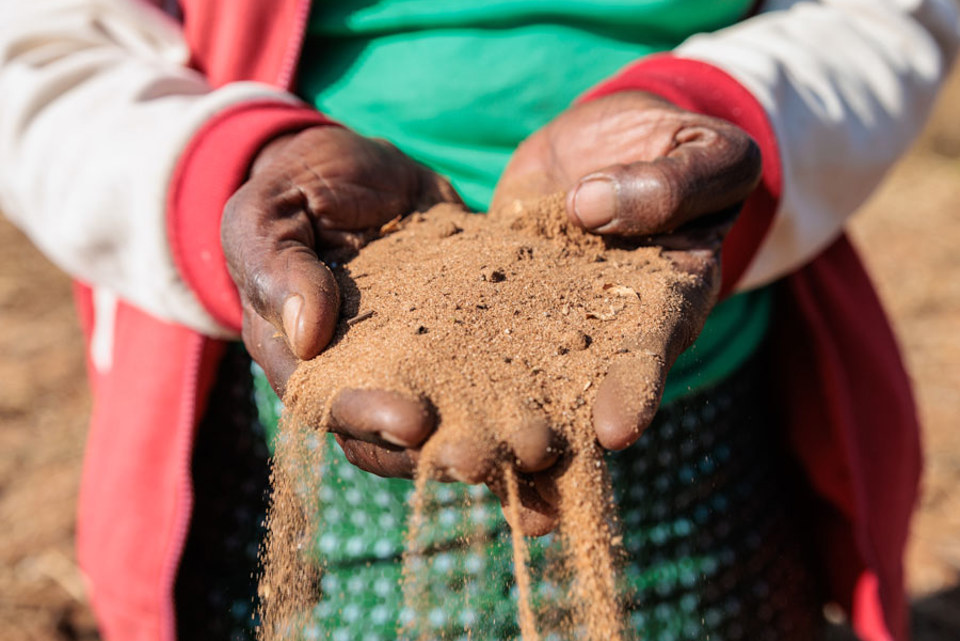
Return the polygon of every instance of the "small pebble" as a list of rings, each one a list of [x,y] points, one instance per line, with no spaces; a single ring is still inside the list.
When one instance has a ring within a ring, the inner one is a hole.
[[[436,231],[437,236],[440,238],[447,238],[455,235],[461,232],[461,228],[451,221],[444,221],[439,226]]]
[[[565,353],[571,351],[582,351],[588,348],[590,344],[590,338],[580,330],[572,329],[563,334],[559,347],[560,353]]]
[[[481,274],[481,279],[484,281],[494,283],[498,283],[506,280],[506,275],[502,270],[496,269],[492,269],[490,270],[484,270]]]

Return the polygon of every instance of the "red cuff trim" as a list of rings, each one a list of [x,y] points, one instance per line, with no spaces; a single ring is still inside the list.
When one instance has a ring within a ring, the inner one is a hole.
[[[216,322],[239,333],[242,322],[242,310],[239,295],[227,268],[220,241],[220,222],[225,203],[245,181],[253,158],[267,142],[279,135],[316,126],[334,123],[310,108],[271,101],[260,101],[241,104],[216,115],[198,131],[182,155],[174,172],[167,204],[167,234],[174,261],[181,275]]]
[[[624,90],[637,90],[653,93],[687,110],[723,119],[745,130],[756,142],[761,149],[763,173],[761,184],[745,203],[739,218],[724,242],[722,297],[730,293],[747,269],[770,228],[782,191],[782,171],[776,135],[763,107],[747,89],[723,70],[706,63],[665,54],[649,57],[631,65],[585,94],[580,100],[587,101]]]

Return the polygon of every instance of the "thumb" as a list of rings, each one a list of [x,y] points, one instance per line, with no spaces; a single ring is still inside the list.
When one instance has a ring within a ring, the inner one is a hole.
[[[227,204],[221,229],[222,244],[230,273],[238,287],[243,303],[272,325],[286,338],[293,355],[302,360],[313,358],[330,342],[335,330],[339,313],[340,295],[335,277],[314,251],[314,231],[309,219],[299,208],[296,193],[274,204],[257,192],[260,186],[248,183]]]
[[[649,162],[614,165],[582,177],[569,192],[567,203],[568,215],[573,223],[595,233],[629,235],[653,235],[671,231],[701,216],[727,209],[744,200],[755,187],[760,178],[761,162],[759,148],[747,134],[738,128],[718,121],[716,125],[683,127],[674,137],[674,146],[667,154]]]
[[[320,261],[312,250],[303,246],[292,246],[251,253],[248,268],[255,276],[245,279],[242,295],[259,315],[274,325],[286,338],[292,352],[300,359],[306,360],[314,357],[330,342],[336,329],[340,299],[339,290],[334,276],[327,266]]]

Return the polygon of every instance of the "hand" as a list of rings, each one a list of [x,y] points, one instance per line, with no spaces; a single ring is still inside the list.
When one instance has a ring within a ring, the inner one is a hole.
[[[684,305],[669,314],[658,332],[638,332],[629,355],[613,363],[599,388],[592,414],[597,437],[603,447],[616,451],[635,443],[656,414],[668,371],[679,355],[694,342],[717,299],[720,282],[720,248],[740,206],[760,181],[761,161],[758,147],[744,131],[727,122],[682,110],[658,97],[640,92],[622,92],[572,107],[522,143],[515,152],[496,189],[492,209],[519,199],[535,198],[562,191],[567,193],[567,214],[572,223],[596,234],[629,237],[636,243],[661,245],[676,267],[697,277],[683,292]],[[521,521],[544,522],[537,505],[550,504],[550,470],[533,478],[541,500],[528,499],[521,511]],[[648,395],[651,381],[656,388]]]
[[[442,178],[418,164],[386,142],[369,139],[339,127],[325,125],[282,137],[265,146],[253,163],[249,179],[226,204],[221,227],[222,243],[230,272],[239,290],[243,307],[242,337],[251,356],[262,366],[275,391],[282,397],[287,381],[301,359],[312,359],[330,342],[338,322],[340,295],[333,273],[318,259],[317,250],[331,245],[362,245],[366,234],[393,219],[440,202],[461,202],[451,186]],[[414,455],[408,449],[420,445],[434,429],[434,416],[417,400],[383,390],[345,390],[333,401],[334,432],[350,458],[362,451],[367,470],[383,475],[409,475]]]

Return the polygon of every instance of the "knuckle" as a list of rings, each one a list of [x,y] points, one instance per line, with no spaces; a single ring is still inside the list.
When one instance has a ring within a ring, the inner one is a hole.
[[[684,195],[683,182],[677,172],[671,166],[664,163],[654,163],[649,166],[649,174],[646,181],[648,202],[653,206],[648,209],[650,218],[649,223],[658,230],[669,230],[675,226],[676,215],[683,205]]]
[[[273,280],[271,272],[262,265],[246,265],[242,286],[242,289],[254,311],[262,316],[269,317],[277,315],[270,313],[271,292],[273,288]]]
[[[341,448],[348,462],[357,467],[365,469],[366,457],[361,446],[356,440],[350,439],[345,439],[340,442]]]
[[[383,454],[382,450],[378,447],[371,447],[371,455],[372,461],[376,466],[380,470],[384,470],[388,468],[384,463],[382,455]]]
[[[337,186],[329,181],[321,171],[312,170],[306,180],[298,181],[296,188],[302,201],[305,205],[304,209],[309,209],[312,215],[321,221],[328,220],[339,220],[348,208],[349,198],[341,198]]]
[[[718,132],[716,147],[717,153],[728,159],[731,164],[740,168],[744,175],[759,174],[762,164],[761,150],[755,140],[745,130],[725,122]]]

